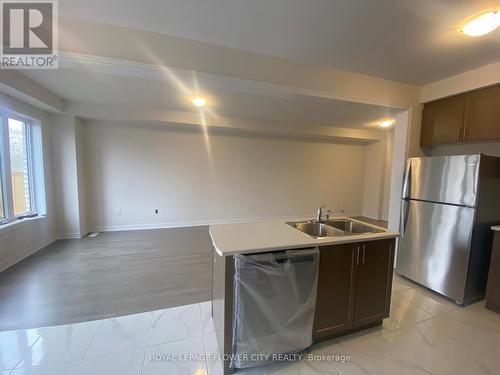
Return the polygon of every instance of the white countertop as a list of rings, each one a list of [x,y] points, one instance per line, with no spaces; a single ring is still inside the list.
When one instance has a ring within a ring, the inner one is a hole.
[[[500,233],[500,225],[496,225],[498,226],[493,226],[490,228],[494,231],[499,231]]]
[[[318,239],[309,236],[290,226],[282,221],[264,221],[262,222],[212,225],[208,228],[210,233],[214,247],[219,255],[224,256],[243,254],[264,252],[278,250],[347,243],[382,239],[398,237],[400,233],[380,228],[385,232],[360,234],[347,236],[322,238]]]

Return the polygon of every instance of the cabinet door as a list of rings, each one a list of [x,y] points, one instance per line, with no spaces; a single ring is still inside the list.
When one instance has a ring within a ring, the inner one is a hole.
[[[465,124],[464,133],[466,141],[475,141],[496,140],[500,139],[500,85],[490,88],[471,93],[466,96],[465,117]]]
[[[486,292],[486,308],[494,311],[500,314],[500,232],[495,231],[492,250]]]
[[[435,145],[461,142],[463,138],[464,115],[465,101],[465,97],[457,97],[446,99],[425,105],[422,116],[421,145],[422,147]]]
[[[372,323],[378,322],[389,316],[392,282],[394,251],[393,240],[387,240],[371,241],[360,244],[360,256],[356,279],[356,289],[354,321],[354,327],[363,326]]]
[[[320,258],[317,297],[313,337],[318,338],[326,336],[330,336],[353,328],[354,308],[354,287],[356,267],[355,266],[355,257],[357,248],[357,244],[344,244],[339,245],[320,247]]]

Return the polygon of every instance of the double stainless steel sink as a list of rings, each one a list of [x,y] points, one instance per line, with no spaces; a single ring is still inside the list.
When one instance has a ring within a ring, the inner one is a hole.
[[[340,219],[329,219],[321,222],[315,221],[291,222],[287,222],[288,225],[314,238],[340,237],[358,234],[373,233],[377,233],[384,232],[384,230],[377,227],[354,220],[347,218],[342,218]]]

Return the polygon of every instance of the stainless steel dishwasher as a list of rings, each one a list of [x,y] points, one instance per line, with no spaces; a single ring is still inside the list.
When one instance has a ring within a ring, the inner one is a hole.
[[[309,248],[259,254],[235,256],[235,266],[233,304],[233,356],[230,366],[234,368],[244,368],[262,365],[276,360],[275,355],[298,353],[312,344],[312,335],[318,277],[319,248]]]

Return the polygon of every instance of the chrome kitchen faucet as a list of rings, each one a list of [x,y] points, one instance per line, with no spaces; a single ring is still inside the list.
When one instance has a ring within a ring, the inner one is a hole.
[[[318,222],[322,222],[325,218],[328,219],[329,219],[330,214],[337,213],[344,213],[346,212],[342,209],[337,209],[327,210],[326,213],[323,213],[323,208],[327,207],[325,206],[327,205],[322,205],[317,209],[316,220]]]

